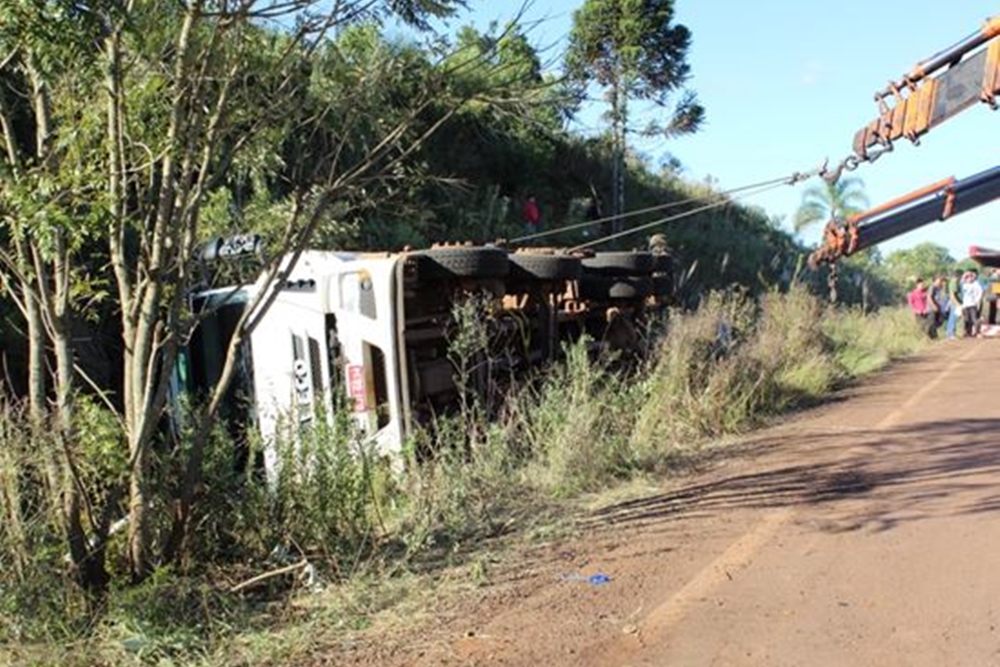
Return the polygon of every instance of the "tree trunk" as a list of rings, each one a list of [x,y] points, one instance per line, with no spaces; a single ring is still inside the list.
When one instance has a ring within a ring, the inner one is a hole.
[[[46,406],[45,336],[40,308],[33,288],[29,286],[22,291],[26,310],[28,342],[28,400],[29,418],[34,434],[41,434],[44,429]]]
[[[625,211],[625,153],[624,104],[620,81],[616,81],[611,85],[612,125],[612,148],[613,152],[612,177],[612,214],[613,218],[612,227],[612,233],[616,234],[623,230],[623,222],[621,218]]]
[[[42,313],[35,284],[31,277],[35,274],[30,267],[31,248],[25,229],[17,237],[15,245],[21,278],[21,288],[24,305],[28,339],[28,402],[29,420],[35,433],[43,433],[46,408],[46,381],[45,358],[46,337],[42,317]]]
[[[176,44],[170,116],[164,150],[158,165],[159,176],[151,227],[142,231],[144,252],[133,269],[129,267],[124,247],[127,192],[124,148],[125,142],[120,35],[115,29],[106,41],[109,66],[107,74],[108,94],[109,198],[112,209],[111,253],[120,295],[125,353],[123,366],[125,426],[131,463],[129,478],[129,552],[133,578],[140,581],[151,572],[152,531],[150,505],[149,474],[152,456],[151,449],[165,398],[171,355],[163,351],[176,348],[176,340],[166,347],[167,329],[174,320],[163,316],[164,307],[176,312],[178,302],[166,303],[183,254],[180,248],[183,231],[177,213],[186,203],[183,194],[188,182],[180,183],[179,173],[187,163],[194,148],[183,139],[190,127],[188,117],[197,86],[192,86],[192,36],[201,9],[193,4],[187,11]],[[179,291],[183,285],[173,285]]]
[[[53,448],[52,440],[46,428],[48,411],[47,402],[47,371],[46,364],[48,336],[44,326],[45,320],[45,272],[37,258],[37,250],[33,245],[30,231],[26,225],[18,236],[17,253],[21,267],[29,349],[28,379],[29,415],[32,431],[32,440],[42,453],[49,492],[48,496],[53,504],[53,517],[59,517],[61,512],[58,501],[62,486],[57,453]],[[51,140],[51,111],[47,86],[33,54],[30,50],[26,53],[25,62],[31,84],[31,105],[34,112],[35,136],[35,162],[40,165],[48,158]]]
[[[95,535],[94,543],[101,545],[95,549],[90,543],[83,522],[86,490],[82,486],[75,461],[76,437],[74,396],[75,392],[74,353],[71,334],[70,281],[70,261],[68,248],[64,234],[57,235],[53,269],[53,302],[50,308],[51,327],[56,363],[56,397],[57,435],[63,455],[63,511],[65,528],[72,558],[80,585],[98,601],[104,598],[109,580],[104,561],[104,535]],[[87,513],[92,524],[97,522],[92,510]]]

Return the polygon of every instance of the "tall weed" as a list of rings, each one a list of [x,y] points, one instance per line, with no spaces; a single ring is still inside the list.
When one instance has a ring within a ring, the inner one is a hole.
[[[645,388],[633,376],[617,374],[612,371],[608,358],[592,359],[588,352],[589,340],[583,340],[566,347],[564,361],[550,370],[546,378],[537,389],[530,388],[521,395],[525,439],[530,443],[533,457],[529,472],[535,484],[558,497],[598,488],[616,477],[626,476],[634,463],[627,436],[631,416],[643,401]]]
[[[813,400],[828,392],[842,377],[842,373],[831,353],[833,345],[822,328],[826,318],[839,316],[836,311],[828,311],[818,299],[801,286],[793,286],[787,293],[769,292],[761,297],[759,314],[756,319],[750,353],[768,372],[767,393],[760,406],[762,414],[772,414],[790,406]]]
[[[768,415],[824,394],[841,376],[830,351],[831,345],[821,327],[824,314],[818,300],[801,287],[793,287],[788,293],[772,292],[755,301],[739,291],[711,294],[695,313],[675,314],[663,340],[649,380],[649,398],[641,408],[630,438],[639,458],[656,467],[659,460],[669,460],[675,453],[695,447],[703,439],[742,431]]]
[[[472,426],[459,416],[439,418],[435,425],[435,454],[428,459],[412,462],[404,477],[396,508],[395,538],[404,546],[407,558],[418,558],[428,553],[439,554],[443,551],[462,549],[470,540],[497,535],[505,530],[512,512],[519,506],[527,491],[522,470],[523,460],[515,438],[507,429],[517,427],[513,421],[490,423],[484,421]]]
[[[848,377],[858,377],[879,370],[893,360],[925,349],[929,344],[926,334],[914,321],[911,313],[904,307],[882,309],[873,314],[866,314],[858,309],[842,309],[823,319],[822,326],[824,333],[832,342],[835,349],[834,355],[839,366]]]
[[[24,407],[0,394],[0,644],[21,641],[47,641],[58,642],[77,635],[89,622],[91,609],[88,599],[77,585],[68,558],[68,549],[64,537],[58,484],[63,473],[55,456],[55,447],[47,432],[31,426]]]
[[[373,443],[365,441],[354,429],[348,411],[342,409],[331,421],[318,414],[310,427],[295,438],[283,438],[273,444],[277,451],[278,466],[269,480],[256,475],[236,503],[231,504],[233,535],[239,538],[246,552],[257,555],[285,553],[299,557],[308,556],[326,565],[329,571],[347,575],[355,566],[358,560],[373,551],[382,532],[382,513],[394,491],[388,462],[377,453]]]

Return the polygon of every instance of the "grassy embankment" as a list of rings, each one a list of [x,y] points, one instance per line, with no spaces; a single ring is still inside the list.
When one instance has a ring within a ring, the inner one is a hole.
[[[221,666],[294,663],[336,645],[348,632],[365,627],[388,608],[414,613],[444,577],[475,585],[488,577],[490,551],[499,535],[530,540],[549,535],[581,496],[639,478],[651,479],[673,470],[722,437],[744,432],[790,409],[817,401],[836,387],[926,345],[907,312],[890,308],[868,317],[854,311],[830,311],[801,288],[786,294],[767,294],[759,302],[715,294],[695,314],[674,314],[648,362],[627,374],[613,371],[608,362],[589,359],[582,345],[568,350],[566,361],[532,386],[520,386],[499,415],[487,420],[482,405],[470,400],[458,416],[437,425],[437,457],[393,475],[369,451],[359,450],[339,425],[317,431],[303,447],[286,451],[284,474],[270,491],[250,480],[227,480],[227,456],[209,462],[211,480],[199,525],[200,547],[188,573],[161,571],[141,586],[114,587],[99,610],[69,585],[57,532],[40,507],[25,535],[0,532],[0,557],[7,566],[11,552],[32,543],[37,567],[20,574],[5,566],[0,577],[0,659],[21,664],[136,664]],[[13,479],[32,462],[20,425],[9,413],[0,427],[1,490],[14,489]],[[458,367],[486,340],[474,330],[460,338],[455,354]],[[271,577],[233,593],[234,587],[258,574],[287,566],[297,574]],[[122,545],[111,545],[112,564],[122,557]]]

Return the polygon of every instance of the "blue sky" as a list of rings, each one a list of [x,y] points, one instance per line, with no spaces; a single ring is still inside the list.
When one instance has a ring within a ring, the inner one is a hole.
[[[701,180],[711,175],[723,190],[818,167],[826,157],[832,165],[849,154],[854,132],[877,115],[872,93],[919,62],[976,31],[989,16],[1000,14],[1000,3],[983,0],[963,0],[937,5],[857,0],[822,3],[805,0],[676,0],[677,19],[692,30],[690,87],[696,91],[707,112],[707,123],[697,134],[640,147],[655,166],[668,151],[682,161],[687,179]],[[899,141],[895,151],[875,163],[862,165],[857,172],[873,205],[948,176],[962,178],[1000,164],[1000,114],[980,104],[927,133],[919,146]],[[885,253],[929,240],[947,247],[955,258],[966,257],[969,244],[1000,247],[1000,203],[992,203],[946,222],[933,224],[880,246]],[[523,17],[532,24],[528,38],[543,51],[546,60],[557,61],[571,25],[572,13],[583,0],[534,0]],[[494,19],[502,24],[514,17],[523,3],[518,0],[470,0],[470,9],[451,22],[454,26],[471,23],[483,30]],[[780,188],[749,200],[774,216],[784,216],[787,229],[807,185]],[[585,114],[579,131],[596,131],[598,110]],[[819,227],[801,234],[806,243],[818,242]]]

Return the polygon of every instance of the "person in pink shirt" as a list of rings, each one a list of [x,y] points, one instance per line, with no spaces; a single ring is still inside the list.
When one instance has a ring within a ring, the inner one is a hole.
[[[915,287],[908,295],[908,302],[918,324],[928,335],[932,337],[932,330],[930,326],[931,319],[931,315],[929,303],[929,294],[925,282],[922,278],[918,278]]]

